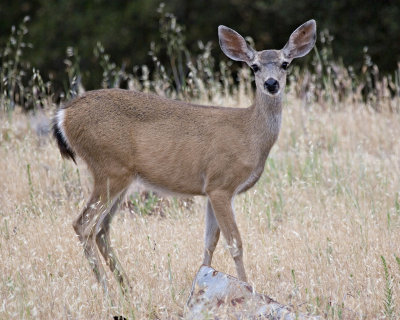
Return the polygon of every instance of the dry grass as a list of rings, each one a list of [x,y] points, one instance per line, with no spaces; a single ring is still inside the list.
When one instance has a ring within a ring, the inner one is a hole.
[[[266,293],[281,302],[323,315],[330,319],[357,319],[398,318],[400,314],[399,282],[400,272],[395,256],[400,256],[400,179],[400,114],[369,113],[364,107],[345,109],[339,112],[321,111],[317,106],[301,107],[302,103],[290,98],[284,112],[281,135],[267,162],[265,173],[255,187],[235,200],[236,214],[245,249],[245,263],[249,279],[257,291]],[[81,163],[78,171],[72,162],[62,162],[54,142],[39,145],[34,133],[20,131],[26,118],[15,114],[12,122],[1,118],[0,163],[0,319],[54,318],[59,319],[111,319],[113,315],[124,314],[128,318],[174,319],[182,315],[192,280],[202,260],[205,199],[197,198],[188,210],[176,204],[165,209],[166,217],[132,215],[126,208],[113,220],[112,239],[133,286],[133,294],[128,303],[122,299],[111,275],[112,296],[118,305],[112,308],[104,299],[100,286],[96,283],[71,224],[83,206],[90,189],[90,179]],[[234,264],[221,240],[214,257],[213,267],[234,275]],[[381,256],[385,257],[388,267],[386,278]]]

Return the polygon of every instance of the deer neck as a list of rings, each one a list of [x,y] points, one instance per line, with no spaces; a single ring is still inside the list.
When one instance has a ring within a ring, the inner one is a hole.
[[[281,95],[275,96],[271,96],[257,90],[256,92],[255,103],[255,108],[257,112],[257,115],[266,120],[270,119],[271,117],[278,116],[280,117],[282,112],[282,97]]]
[[[251,126],[252,134],[255,140],[259,150],[266,159],[270,150],[277,138],[280,130],[282,111],[282,96],[280,95],[272,97],[257,90],[254,104],[252,108],[252,117]]]
[[[268,135],[276,135],[279,133],[281,121],[282,109],[282,95],[275,96],[271,96],[257,90],[255,100],[253,114],[253,123],[254,127],[257,131],[257,134]]]

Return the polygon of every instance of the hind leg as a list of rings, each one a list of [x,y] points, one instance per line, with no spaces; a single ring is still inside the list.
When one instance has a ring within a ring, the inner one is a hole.
[[[95,179],[93,193],[88,203],[85,208],[79,216],[74,222],[73,226],[83,246],[85,254],[94,273],[96,278],[101,284],[105,293],[108,294],[108,291],[106,275],[97,250],[96,241],[98,231],[98,227],[102,222],[107,220],[110,212],[121,193],[127,188],[129,181],[126,177],[114,177],[113,179],[109,178],[105,179]],[[116,205],[113,211],[118,207]]]
[[[96,240],[97,245],[101,254],[123,290],[124,295],[128,291],[129,287],[128,279],[111,245],[110,240],[110,226],[112,219],[124,197],[126,191],[123,191],[115,200],[109,212],[105,218],[101,221],[97,227]]]
[[[74,221],[73,226],[76,233],[79,239],[83,246],[85,255],[88,260],[91,267],[97,280],[102,286],[105,293],[108,294],[108,291],[104,269],[101,263],[94,240],[93,236],[95,228],[96,222],[96,218],[99,214],[100,211],[103,206],[100,201],[100,196],[93,194],[90,199],[86,206],[78,218]]]

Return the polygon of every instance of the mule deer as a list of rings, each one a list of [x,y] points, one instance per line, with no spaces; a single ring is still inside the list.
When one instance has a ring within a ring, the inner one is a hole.
[[[205,244],[203,264],[210,265],[221,231],[226,240],[240,279],[246,281],[241,238],[236,224],[232,205],[234,196],[251,188],[259,179],[263,171],[267,157],[278,136],[281,124],[282,98],[286,82],[287,68],[293,59],[304,56],[313,48],[316,38],[316,23],[311,19],[295,30],[282,50],[272,50],[256,51],[247,44],[243,37],[233,30],[224,26],[218,27],[219,41],[222,51],[231,59],[247,63],[254,70],[256,85],[255,103],[246,109],[204,106],[163,98],[155,95],[118,89],[110,89],[90,91],[74,99],[57,111],[53,128],[62,156],[73,159],[78,155],[85,161],[94,178],[93,192],[86,206],[73,225],[97,279],[107,293],[106,277],[100,260],[99,251],[123,288],[127,288],[127,279],[108,240],[110,223],[129,185],[135,180],[140,180],[150,187],[176,194],[193,195],[203,195],[208,197],[206,213]]]

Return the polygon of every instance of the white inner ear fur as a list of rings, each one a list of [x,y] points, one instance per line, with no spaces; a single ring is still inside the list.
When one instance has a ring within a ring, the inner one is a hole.
[[[314,46],[316,41],[316,25],[314,20],[309,20],[297,28],[291,35],[287,43],[282,50],[286,57],[292,59],[302,57],[309,53]],[[304,28],[313,28],[309,29],[304,30]],[[306,38],[306,39],[301,39],[302,37]],[[307,37],[309,37],[308,41],[307,41]],[[302,34],[304,31],[304,35]]]
[[[226,55],[233,60],[238,61],[243,61],[249,63],[254,59],[255,55],[255,50],[249,46],[243,37],[239,33],[232,29],[225,26],[219,26],[218,30],[219,36],[219,41],[221,48],[225,55]]]

